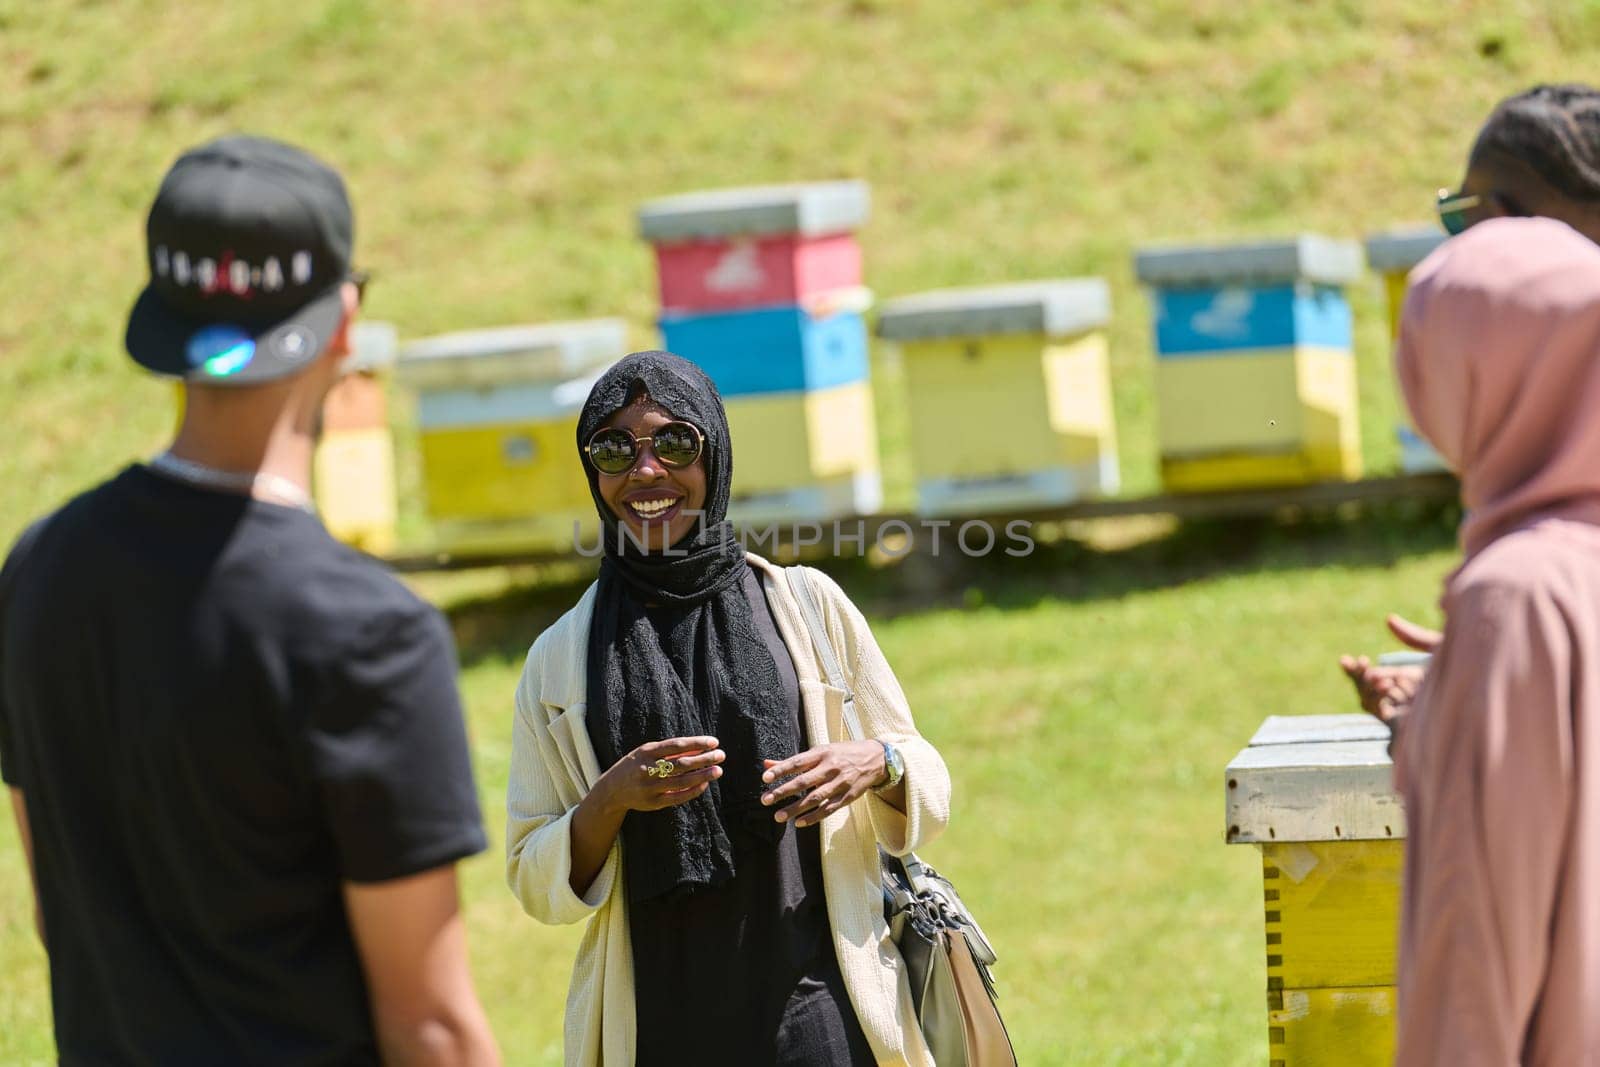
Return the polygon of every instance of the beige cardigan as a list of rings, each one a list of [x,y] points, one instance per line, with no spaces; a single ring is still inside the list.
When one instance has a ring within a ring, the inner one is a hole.
[[[579,602],[532,644],[517,693],[507,806],[507,881],[529,915],[550,925],[590,920],[579,947],[566,1008],[564,1061],[571,1067],[632,1067],[637,1042],[630,938],[619,841],[584,898],[570,890],[570,814],[601,773],[585,726],[586,652],[596,590],[592,585]],[[827,909],[843,980],[863,1030],[880,1064],[931,1067],[933,1060],[916,1024],[905,968],[882,915],[876,845],[900,855],[927,844],[944,828],[949,812],[950,781],[941,756],[917,732],[904,694],[860,613],[834,581],[818,571],[810,572],[825,625],[840,659],[868,735],[895,744],[905,760],[906,813],[902,813],[872,794],[821,822],[821,854]],[[844,739],[841,692],[824,682],[801,615],[782,569],[752,554],[782,638],[795,662],[808,738]]]

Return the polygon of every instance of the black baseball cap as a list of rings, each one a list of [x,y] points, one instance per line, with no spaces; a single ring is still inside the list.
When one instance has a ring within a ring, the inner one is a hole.
[[[136,362],[158,374],[214,383],[253,384],[297,373],[326,348],[343,316],[342,283],[349,279],[354,220],[344,184],[337,172],[305,150],[257,136],[233,135],[190,149],[175,162],[162,181],[147,221],[149,282],[131,309],[125,345]]]

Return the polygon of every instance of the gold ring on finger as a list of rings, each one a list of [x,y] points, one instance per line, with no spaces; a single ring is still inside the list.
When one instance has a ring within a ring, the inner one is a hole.
[[[668,778],[674,776],[678,771],[677,765],[671,761],[663,758],[657,760],[646,768],[646,775],[653,778]]]

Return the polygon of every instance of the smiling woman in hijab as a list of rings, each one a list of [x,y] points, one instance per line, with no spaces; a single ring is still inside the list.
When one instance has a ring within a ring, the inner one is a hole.
[[[726,517],[734,458],[725,415],[714,385],[696,366],[666,352],[628,355],[597,381],[579,419],[578,449],[600,517],[605,546],[599,576],[577,605],[534,642],[518,689],[508,796],[507,879],[528,914],[548,924],[587,921],[567,1001],[565,1044],[568,1065],[932,1065],[914,1015],[905,969],[883,922],[877,847],[902,855],[931,841],[948,819],[950,784],[942,758],[917,732],[903,693],[860,613],[831,579],[810,571],[830,638],[839,651],[869,740],[843,740],[841,692],[827,684],[784,570],[742,550]]]
[[[1600,1063],[1600,716],[1600,246],[1552,218],[1501,218],[1486,221],[1446,243],[1415,270],[1403,314],[1397,361],[1403,392],[1418,429],[1460,473],[1466,516],[1461,533],[1465,562],[1445,582],[1443,639],[1413,704],[1394,721],[1396,781],[1406,804],[1407,846],[1399,967],[1399,1065],[1570,1065]]]

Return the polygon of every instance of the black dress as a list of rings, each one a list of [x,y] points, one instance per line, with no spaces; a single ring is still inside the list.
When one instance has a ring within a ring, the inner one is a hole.
[[[875,1063],[845,990],[833,946],[824,893],[818,826],[796,829],[789,823],[774,847],[735,851],[736,875],[728,884],[675,899],[661,898],[630,905],[630,933],[634,959],[637,1024],[636,1067],[675,1067],[688,1062],[746,1067],[832,1067]],[[780,637],[756,573],[751,569],[742,580],[755,620],[777,663],[786,702],[794,708],[802,739],[805,731],[794,664]]]

